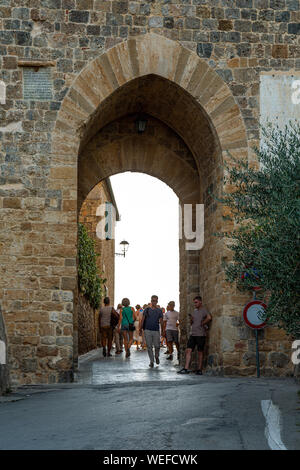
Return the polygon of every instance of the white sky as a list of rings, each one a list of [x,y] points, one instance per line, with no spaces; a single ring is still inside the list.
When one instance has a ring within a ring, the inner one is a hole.
[[[116,252],[121,252],[120,242],[124,239],[130,243],[126,257],[115,256],[115,305],[121,302],[122,298],[129,297],[132,307],[138,303],[142,305],[149,302],[152,294],[156,294],[159,298],[158,302],[161,307],[166,307],[169,300],[174,300],[176,304],[174,308],[179,309],[179,252],[178,237],[179,231],[178,198],[171,188],[156,178],[140,173],[126,172],[110,177],[110,178],[121,219],[116,225],[115,238],[115,246]]]

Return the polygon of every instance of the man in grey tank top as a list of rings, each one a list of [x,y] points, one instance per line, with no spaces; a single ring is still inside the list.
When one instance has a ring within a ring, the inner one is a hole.
[[[111,326],[111,316],[112,314],[118,317],[120,316],[118,314],[112,306],[110,306],[110,301],[109,297],[104,297],[104,307],[101,307],[99,313],[99,324],[101,339],[103,350],[103,356],[106,357],[106,356],[110,357],[112,356],[110,352],[111,351],[113,335],[113,329]]]
[[[190,315],[191,325],[191,331],[189,339],[187,345],[186,354],[185,367],[178,371],[179,374],[185,374],[189,373],[189,366],[191,359],[191,355],[197,345],[198,353],[198,368],[196,372],[197,375],[202,375],[203,353],[205,344],[207,328],[208,323],[210,322],[212,318],[210,313],[206,309],[203,305],[201,296],[197,296],[193,299],[194,303],[195,309],[192,315]]]

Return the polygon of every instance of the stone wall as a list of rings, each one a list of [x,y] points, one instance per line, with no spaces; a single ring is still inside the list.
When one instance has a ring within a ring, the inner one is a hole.
[[[149,113],[166,124],[181,137],[193,156],[197,170],[198,195],[189,193],[190,170],[186,162],[177,155],[176,165],[168,165],[163,153],[153,167],[136,160],[135,168],[169,181],[181,200],[204,201],[210,186],[221,189],[223,176],[217,170],[229,151],[235,156],[243,156],[254,164],[255,158],[251,148],[259,140],[259,77],[262,72],[279,73],[285,71],[300,72],[300,16],[298,0],[177,0],[170,2],[156,0],[143,2],[92,0],[3,0],[1,8],[0,28],[1,78],[6,84],[6,103],[0,106],[0,210],[0,296],[8,336],[11,377],[14,383],[42,383],[71,380],[74,361],[73,322],[76,328],[74,301],[76,297],[77,207],[100,178],[89,187],[90,178],[109,176],[114,171],[107,154],[103,163],[106,174],[91,159],[90,172],[80,175],[77,164],[87,144],[101,128],[122,116],[137,112],[144,103]],[[223,227],[220,215],[212,206],[206,213],[209,242],[197,262],[198,253],[181,256],[181,306],[186,316],[192,296],[200,290],[214,317],[211,333],[211,348],[215,370],[225,373],[251,373],[253,338],[241,330],[240,317],[244,299],[225,284],[219,262],[226,253],[226,248],[212,241],[212,230]],[[273,367],[274,361],[283,365],[290,353],[290,342],[267,328],[263,342],[268,373],[289,373],[291,366]],[[32,96],[29,85],[35,80],[45,80],[46,96],[36,86]],[[123,154],[116,152],[114,161],[122,161]],[[23,82],[30,71],[32,80]]]

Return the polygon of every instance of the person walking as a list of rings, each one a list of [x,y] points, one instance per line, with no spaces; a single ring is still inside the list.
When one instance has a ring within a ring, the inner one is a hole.
[[[115,354],[120,355],[123,351],[122,347],[123,343],[123,339],[122,335],[118,329],[118,325],[113,331],[113,342],[115,345],[116,350]],[[116,310],[119,316],[122,308],[122,304],[118,304],[117,309],[118,310]]]
[[[155,361],[158,366],[160,362],[159,358],[160,348],[160,336],[159,325],[163,326],[163,314],[161,309],[157,307],[158,299],[157,295],[152,295],[151,300],[150,306],[145,309],[143,313],[143,320],[141,326],[140,335],[143,329],[144,331],[148,354],[150,361],[149,367],[153,369],[154,363],[153,346],[155,351]]]
[[[165,343],[166,343],[165,339],[164,332],[163,328],[160,327],[160,347],[164,347],[165,349],[166,345]],[[164,323],[165,315],[166,312],[164,307],[160,307],[160,305],[156,306],[159,308],[161,308],[163,315],[163,321]]]
[[[106,357],[106,356],[110,357],[112,356],[110,352],[111,351],[113,335],[113,329],[111,325],[111,318],[113,314],[118,318],[118,314],[112,306],[110,306],[110,301],[109,297],[104,297],[104,306],[100,308],[99,317],[99,325],[100,331],[103,350],[103,356]]]
[[[167,311],[164,318],[164,335],[166,339],[169,355],[166,359],[169,360],[173,360],[173,343],[174,341],[177,351],[177,359],[179,359],[179,340],[178,336],[179,312],[175,310],[175,301],[170,301],[167,308]]]
[[[190,316],[191,326],[191,332],[190,336],[188,340],[186,352],[185,367],[176,373],[183,374],[188,374],[189,372],[188,368],[189,368],[192,353],[197,345],[198,352],[198,368],[196,371],[196,375],[202,375],[203,353],[205,344],[207,328],[208,323],[212,320],[212,316],[206,309],[203,305],[201,296],[197,296],[193,299],[195,310]]]
[[[135,316],[135,323],[134,321],[135,330],[133,334],[133,340],[135,341],[136,345],[136,350],[138,350],[142,349],[141,345],[143,340],[142,336],[140,334],[140,322],[142,317],[143,311],[138,303],[135,308],[136,309]]]
[[[136,317],[134,308],[130,306],[130,301],[127,297],[122,300],[122,305],[123,307],[120,313],[119,323],[118,326],[118,330],[122,332],[124,343],[126,354],[127,359],[130,355],[130,350],[133,340],[133,333],[135,329],[134,325],[135,317]]]
[[[165,318],[166,314],[170,309],[169,303],[166,308],[166,312],[163,317],[164,326],[165,328]],[[169,353],[169,349],[168,347],[164,353],[166,355],[170,354]],[[164,334],[165,336],[165,332],[164,330]]]
[[[144,310],[148,307],[148,304],[144,304],[143,306],[143,310],[142,314],[140,318],[140,323],[139,327],[140,331],[142,329],[142,349],[144,350],[148,349],[147,348],[145,337],[144,331],[142,328],[143,320],[143,314]]]

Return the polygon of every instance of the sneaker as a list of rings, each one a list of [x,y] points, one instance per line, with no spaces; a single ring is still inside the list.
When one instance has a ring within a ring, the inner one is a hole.
[[[149,367],[152,368],[154,367],[154,363],[152,362],[150,362]]]
[[[109,357],[112,357],[112,354],[110,352],[106,355]]]
[[[198,375],[203,375],[202,370],[198,369],[200,370],[196,370],[195,374]]]
[[[159,357],[154,358],[156,359],[156,364],[158,364],[159,366],[160,362]]]
[[[130,356],[130,352],[128,348],[126,351],[126,356],[124,357],[128,358]]]
[[[103,356],[106,357],[106,349],[104,346],[103,351]]]
[[[184,368],[181,369],[181,370],[176,373],[181,374],[189,374],[189,373],[188,369]]]
[[[169,360],[173,360],[173,355],[170,355],[165,359]]]

